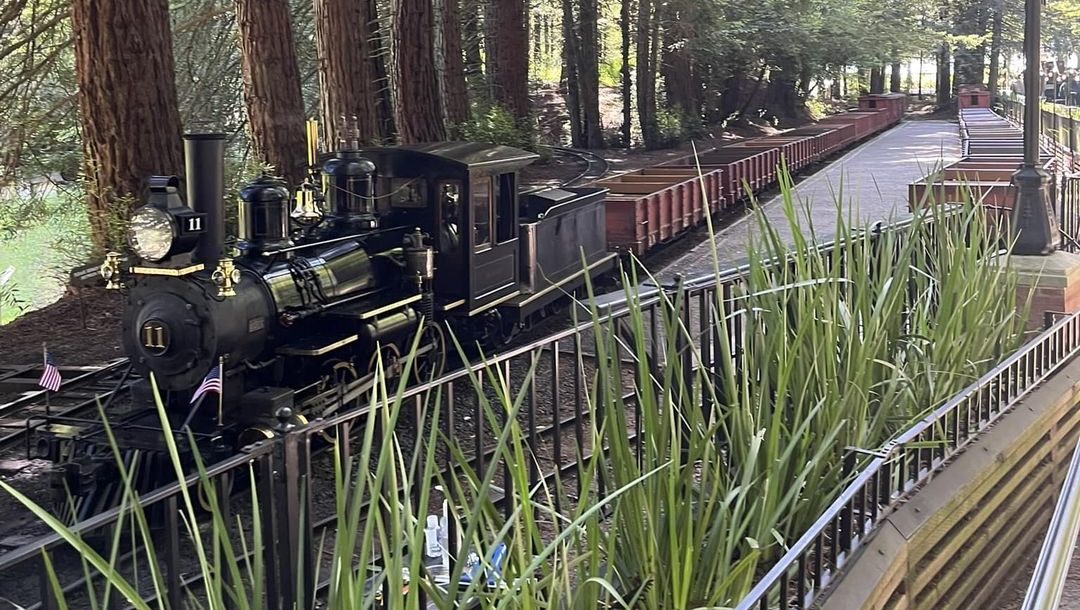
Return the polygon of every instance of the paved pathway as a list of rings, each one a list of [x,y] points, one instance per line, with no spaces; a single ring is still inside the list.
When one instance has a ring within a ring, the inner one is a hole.
[[[910,215],[907,209],[907,186],[936,167],[957,161],[961,153],[957,123],[943,121],[908,121],[859,146],[796,185],[796,196],[804,208],[808,206],[810,219],[821,240],[834,235],[837,193],[842,185],[845,211],[858,210],[859,222],[867,224],[881,220],[900,219]],[[748,238],[758,231],[756,215],[747,215],[722,230],[715,240],[721,269],[728,268],[746,257]],[[662,279],[669,279],[678,272],[691,277],[711,272],[713,268],[709,241],[707,240],[681,257],[653,271]],[[766,217],[790,243],[790,232],[779,195],[763,205]]]

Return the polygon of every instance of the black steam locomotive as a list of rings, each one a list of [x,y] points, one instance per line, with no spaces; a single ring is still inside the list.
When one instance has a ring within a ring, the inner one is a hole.
[[[532,319],[545,314],[592,275],[606,274],[615,261],[605,241],[604,188],[564,188],[519,195],[518,171],[535,160],[537,155],[510,147],[460,142],[364,149],[354,145],[320,156],[309,143],[312,177],[292,193],[281,180],[264,175],[247,184],[239,194],[239,235],[226,241],[223,183],[224,138],[219,135],[186,135],[186,201],[176,177],[151,177],[149,200],[132,215],[130,233],[131,258],[111,253],[101,270],[110,287],[125,291],[122,341],[136,371],[145,379],[152,372],[173,413],[185,423],[216,418],[216,426],[233,430],[233,447],[269,436],[283,413],[298,417],[324,416],[367,395],[381,360],[386,377],[400,376],[413,341],[420,336],[410,373],[417,382],[437,376],[445,366],[451,332],[464,344],[500,345]],[[192,393],[216,365],[221,372],[223,408],[200,408],[201,400],[190,406]]]

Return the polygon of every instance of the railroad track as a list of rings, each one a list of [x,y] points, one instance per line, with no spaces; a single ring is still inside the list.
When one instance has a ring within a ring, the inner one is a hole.
[[[585,162],[587,166],[583,172],[560,184],[560,187],[567,187],[602,179],[610,170],[610,166],[606,159],[599,155],[588,151],[558,146],[546,146],[556,154],[572,157]]]
[[[28,433],[35,421],[47,415],[62,417],[71,417],[96,406],[100,399],[106,408],[119,393],[126,391],[134,379],[129,360],[124,358],[111,361],[103,366],[59,367],[64,379],[58,392],[48,394],[36,385],[42,371],[42,365],[30,365],[0,366],[0,396],[4,396],[6,401],[0,404],[0,452],[28,440]]]

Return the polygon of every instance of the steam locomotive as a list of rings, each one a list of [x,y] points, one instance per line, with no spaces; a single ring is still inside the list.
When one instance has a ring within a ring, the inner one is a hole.
[[[185,135],[186,199],[177,177],[152,176],[147,201],[132,214],[129,237],[131,257],[111,252],[100,270],[109,287],[124,291],[123,345],[136,371],[144,380],[152,374],[170,409],[184,424],[203,420],[235,431],[234,446],[269,437],[282,417],[326,416],[367,394],[380,370],[389,378],[403,374],[407,357],[415,382],[436,377],[446,364],[450,332],[465,344],[498,345],[507,342],[519,328],[553,309],[591,276],[606,274],[616,261],[605,238],[604,188],[560,188],[519,195],[518,172],[538,156],[505,146],[458,142],[362,149],[353,142],[318,156],[309,124],[310,178],[292,192],[281,179],[264,174],[245,185],[239,193],[239,228],[236,240],[225,240],[224,137],[216,134]],[[190,401],[194,391],[215,367],[219,367],[223,400],[219,408],[200,408],[206,400]]]

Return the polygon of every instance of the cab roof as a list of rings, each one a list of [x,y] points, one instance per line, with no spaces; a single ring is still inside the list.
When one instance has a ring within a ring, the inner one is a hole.
[[[540,155],[510,146],[470,142],[438,142],[362,149],[361,154],[403,161],[407,158],[410,163],[422,163],[433,169],[438,168],[456,171],[491,173],[500,173],[517,171],[538,159]]]

